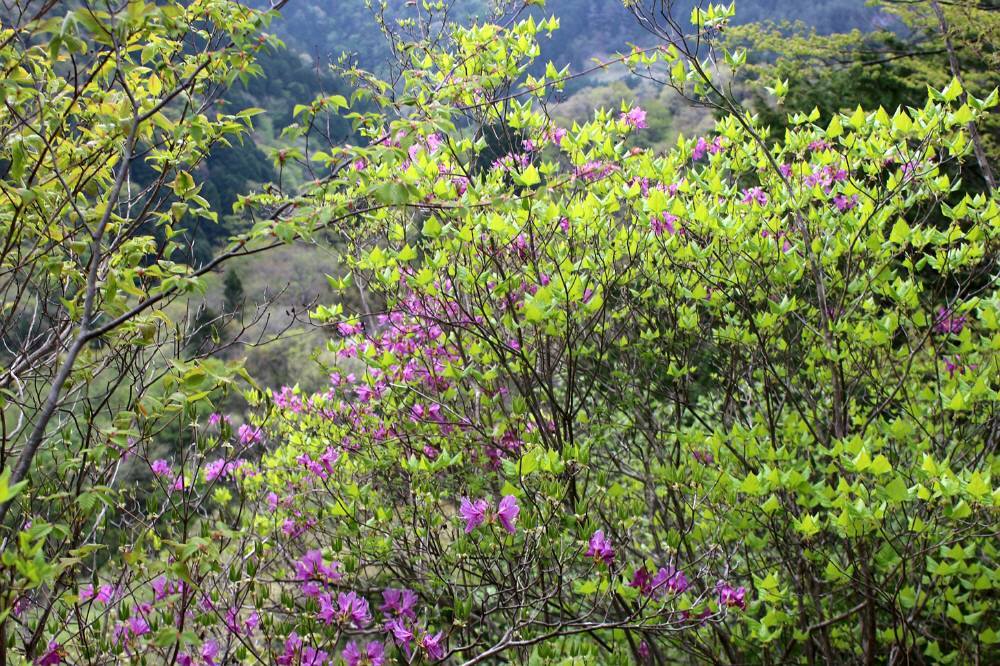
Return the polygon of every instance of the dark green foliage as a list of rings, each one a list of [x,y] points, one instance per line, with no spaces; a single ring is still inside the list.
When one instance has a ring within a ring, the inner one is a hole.
[[[224,289],[223,293],[224,303],[224,311],[228,314],[233,314],[237,315],[242,313],[245,300],[245,295],[242,282],[235,268],[228,271],[224,280]]]

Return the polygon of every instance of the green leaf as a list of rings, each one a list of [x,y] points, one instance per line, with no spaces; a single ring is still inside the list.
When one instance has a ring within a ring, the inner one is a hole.
[[[843,133],[843,129],[839,115],[834,115],[826,131],[826,137],[832,139],[841,136]]]
[[[885,474],[892,471],[892,467],[888,459],[883,455],[879,453],[872,462],[870,468],[871,473],[878,475]]]
[[[884,487],[883,492],[886,497],[892,502],[899,503],[906,501],[909,497],[909,491],[903,480],[897,476],[888,485]]]
[[[385,205],[398,205],[408,202],[410,198],[408,188],[402,184],[397,182],[390,182],[377,185],[373,190],[373,195],[378,202]]]
[[[872,460],[867,450],[863,448],[853,460],[852,463],[855,470],[859,472],[866,470],[872,465]]]
[[[437,238],[440,234],[442,230],[442,226],[436,217],[432,216],[425,221],[422,229],[422,233],[425,237],[432,238]]]
[[[898,245],[902,245],[908,242],[912,232],[910,227],[905,220],[901,218],[896,221],[890,233],[889,241]]]
[[[9,484],[11,474],[11,470],[9,467],[0,474],[0,504],[6,503],[15,497],[27,484],[27,480],[23,480],[11,486]]]
[[[537,170],[533,164],[530,164],[521,174],[514,174],[515,181],[526,187],[531,187],[541,182],[539,174]]]
[[[966,489],[969,494],[977,500],[991,493],[991,487],[983,478],[979,471],[975,471],[971,476],[966,486]]]

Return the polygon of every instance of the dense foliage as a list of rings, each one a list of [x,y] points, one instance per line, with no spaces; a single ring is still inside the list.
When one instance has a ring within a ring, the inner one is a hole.
[[[209,116],[212,86],[229,83],[250,61],[266,19],[228,0],[129,5],[123,11],[23,24],[3,35],[10,114],[4,118],[3,231],[16,251],[4,258],[7,312],[28,322],[3,330],[16,351],[7,362],[0,484],[0,634],[7,663],[331,664],[448,663],[991,663],[1000,657],[996,622],[1000,311],[1000,201],[994,191],[966,192],[959,176],[975,148],[967,130],[997,103],[997,92],[967,92],[955,77],[904,108],[792,113],[780,134],[737,106],[701,49],[708,43],[736,70],[746,57],[716,42],[733,9],[709,6],[691,16],[689,41],[671,37],[675,22],[656,26],[657,44],[616,58],[632,71],[727,113],[707,136],[683,137],[666,153],[641,147],[648,114],[636,106],[596,110],[588,121],[563,128],[545,113],[569,72],[535,62],[557,18],[450,27],[445,37],[409,44],[396,83],[354,69],[354,95],[323,94],[296,107],[286,136],[303,146],[296,158],[316,177],[294,195],[279,185],[237,203],[252,225],[211,261],[216,265],[295,241],[338,248],[342,268],[328,279],[343,297],[310,312],[331,340],[318,358],[330,380],[320,391],[257,387],[237,363],[192,353],[165,302],[198,286],[202,270],[174,264],[156,238],[170,236],[180,205],[206,209],[194,168],[217,140],[244,130],[253,112]],[[129,163],[150,161],[171,196],[128,192]],[[44,303],[65,334],[53,341],[37,332],[26,303]],[[359,147],[323,131],[331,113],[351,122]],[[225,310],[244,309],[241,277],[229,272]],[[215,406],[238,389],[249,403],[247,414],[221,413]],[[72,78],[69,53],[88,60],[89,84]],[[143,469],[146,485],[119,481],[125,464]]]

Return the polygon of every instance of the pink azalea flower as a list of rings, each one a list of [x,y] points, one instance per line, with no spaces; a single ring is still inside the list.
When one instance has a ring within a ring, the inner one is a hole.
[[[655,217],[650,220],[651,227],[655,235],[660,236],[665,231],[672,235],[676,233],[677,229],[675,225],[679,218],[674,215],[664,211],[659,218]]]
[[[385,623],[385,631],[391,634],[394,640],[409,654],[410,644],[414,637],[413,632],[405,626],[401,618],[394,618]]]
[[[609,540],[607,540],[603,530],[596,530],[589,540],[589,546],[585,556],[603,561],[606,565],[611,566],[614,561],[615,552]]]
[[[211,639],[202,644],[201,655],[202,659],[207,665],[212,666],[216,663],[214,660],[218,653],[219,649],[218,643],[215,640]]]
[[[155,475],[165,477],[172,477],[173,475],[169,462],[163,459],[157,459],[152,463],[151,468],[152,471]]]
[[[327,652],[311,647],[306,647],[302,649],[302,656],[299,666],[324,666],[328,663],[329,657]]]
[[[630,126],[636,129],[642,129],[647,127],[646,119],[647,113],[640,107],[634,107],[627,112],[620,115],[620,120],[623,121]]]
[[[436,634],[427,634],[423,636],[420,642],[420,646],[425,650],[429,659],[435,661],[442,659],[445,653],[444,647],[442,643],[444,634],[441,631]]]
[[[371,621],[371,616],[368,603],[366,599],[352,591],[338,594],[338,618],[343,622],[360,629],[368,626]]]
[[[708,148],[708,144],[703,137],[699,137],[697,141],[695,146],[692,151],[692,160],[697,161],[701,159],[705,154]]]
[[[414,620],[416,616],[414,609],[418,599],[416,593],[409,589],[404,588],[402,589],[387,589],[382,592],[384,602],[378,609],[388,616],[393,616],[406,617]]]
[[[850,197],[846,197],[841,194],[833,196],[833,202],[837,209],[842,213],[852,209],[856,206],[858,199],[858,195],[853,195]]]
[[[321,551],[317,550],[310,550],[296,564],[295,569],[299,581],[304,581],[319,580],[320,582],[329,583],[336,582],[342,579],[342,575],[338,570],[341,563],[334,561],[329,566],[325,565]]]
[[[751,204],[755,203],[762,207],[766,206],[768,203],[768,195],[759,187],[744,189],[741,203],[746,204]]]
[[[516,529],[514,525],[518,517],[520,510],[516,498],[512,495],[505,495],[498,504],[497,516],[502,526],[511,534],[515,533]]]
[[[935,324],[935,330],[940,333],[960,333],[963,329],[967,319],[965,315],[955,316],[952,309],[943,307],[938,309],[938,315]]]
[[[46,651],[35,663],[39,666],[52,666],[63,663],[63,659],[65,652],[57,641],[53,640],[48,643]]]
[[[284,644],[284,652],[276,658],[276,663],[280,666],[291,666],[296,663],[297,652],[302,648],[302,641],[296,632],[292,631],[287,637]]]
[[[470,501],[467,497],[463,497],[460,506],[460,514],[466,522],[465,529],[465,533],[470,533],[484,522],[489,508],[489,503],[484,499],[479,499],[474,502]]]
[[[746,602],[745,597],[746,591],[744,587],[734,588],[727,583],[719,581],[716,587],[719,597],[719,604],[726,607],[738,607],[742,610],[746,610]]]
[[[113,585],[101,585],[100,589],[97,590],[97,596],[93,599],[106,605],[111,603],[115,598],[115,589]]]
[[[263,440],[263,432],[261,428],[251,426],[248,424],[242,424],[238,430],[239,443],[246,448],[262,442]]]

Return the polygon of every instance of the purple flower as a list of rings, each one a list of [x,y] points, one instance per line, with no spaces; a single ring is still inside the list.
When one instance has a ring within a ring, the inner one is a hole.
[[[151,469],[154,474],[158,476],[169,477],[173,476],[172,470],[169,462],[163,459],[158,459],[151,464]]]
[[[743,585],[735,589],[723,581],[718,581],[716,588],[719,594],[719,604],[726,607],[738,607],[742,610],[746,610],[746,602],[745,597],[746,591]]]
[[[706,152],[708,147],[707,143],[703,137],[699,137],[693,150],[692,151],[692,160],[695,161],[700,160],[704,156]]]
[[[318,550],[310,550],[299,561],[295,563],[295,572],[299,581],[305,581],[318,580],[325,583],[333,583],[343,578],[338,570],[340,567],[340,562],[333,562],[328,566],[323,563],[323,553]]]
[[[134,638],[149,633],[150,629],[149,625],[145,618],[133,616],[128,619],[128,631]]]
[[[385,663],[385,648],[382,642],[368,642],[366,648],[367,656],[371,666],[383,666]]]
[[[400,618],[394,618],[385,623],[385,631],[392,635],[393,639],[409,654],[410,644],[414,636],[412,631],[408,629]]]
[[[589,182],[597,181],[608,176],[615,171],[618,167],[614,164],[601,161],[590,161],[578,167],[575,171],[575,176]]]
[[[633,575],[632,581],[629,584],[629,586],[636,588],[642,593],[648,595],[652,590],[652,581],[649,573],[645,566],[636,569]]]
[[[342,652],[342,656],[347,666],[361,666],[363,657],[361,651],[356,642],[351,641],[347,644]]]
[[[943,307],[938,309],[938,315],[935,324],[935,330],[940,333],[960,333],[963,329],[966,322],[966,315],[955,316],[952,309]]]
[[[204,470],[205,481],[210,483],[221,477],[224,477],[227,470],[227,464],[225,460],[220,458],[207,464]]]
[[[239,443],[246,448],[262,442],[263,440],[263,432],[261,428],[254,427],[247,424],[242,424],[238,430]]]
[[[101,585],[94,600],[106,605],[112,603],[116,595],[114,586],[108,584]]]
[[[414,609],[418,599],[416,593],[409,589],[404,588],[402,589],[387,589],[382,592],[384,602],[378,609],[388,616],[393,616],[406,617],[412,620],[416,618]]]
[[[652,590],[660,595],[665,590],[673,594],[680,594],[686,591],[689,586],[688,580],[683,572],[670,567],[670,569],[660,568],[657,574],[652,581]]]
[[[516,530],[514,524],[518,517],[520,510],[516,498],[512,495],[505,495],[498,504],[497,516],[502,526],[509,532],[513,534]]]
[[[643,660],[648,660],[650,657],[650,649],[648,644],[644,639],[640,644],[638,648],[638,656]]]
[[[853,195],[850,197],[846,197],[841,194],[833,196],[833,202],[837,209],[842,213],[852,209],[856,206],[858,199],[858,195]]]
[[[484,522],[489,508],[489,503],[484,499],[479,499],[474,502],[470,501],[466,496],[461,499],[460,514],[466,522],[465,529],[465,533],[470,533]]]
[[[653,217],[650,222],[651,228],[655,235],[660,236],[665,231],[674,236],[677,230],[675,224],[679,218],[674,215],[664,211],[659,218]]]
[[[52,639],[48,644],[46,651],[35,663],[39,666],[53,666],[62,663],[65,653],[60,644]]]
[[[561,127],[557,127],[548,133],[548,137],[555,145],[560,145],[563,138],[568,134],[568,130]]]
[[[371,616],[368,603],[366,599],[352,591],[338,594],[338,616],[341,622],[347,623],[359,629],[367,627],[371,622]]]
[[[276,662],[279,666],[292,666],[296,661],[296,656],[302,645],[302,641],[296,632],[292,631],[287,637],[284,644],[284,651],[281,655],[277,657]]]
[[[609,540],[607,540],[603,530],[598,530],[594,532],[589,541],[589,546],[585,556],[603,561],[606,565],[611,566],[614,561],[615,552]]]
[[[202,645],[201,656],[204,662],[211,666],[215,664],[214,660],[218,653],[219,649],[218,643],[214,640],[208,640]]]
[[[943,359],[950,378],[954,378],[956,373],[960,375],[965,374],[967,371],[976,369],[979,365],[975,364],[962,365],[961,355],[956,355],[953,360],[946,357]]]
[[[647,127],[646,119],[647,113],[640,107],[634,107],[627,112],[621,114],[620,119],[630,126],[636,129],[642,129]]]
[[[768,195],[759,187],[754,187],[743,190],[742,204],[750,204],[755,203],[762,207],[766,206],[768,203]]]
[[[444,634],[441,631],[436,634],[427,634],[423,636],[420,642],[420,646],[425,650],[430,660],[436,661],[442,659],[445,653],[442,643]]]
[[[692,450],[692,455],[696,461],[700,462],[704,465],[711,465],[714,461],[714,455],[709,451]]]
[[[150,584],[154,592],[154,600],[159,601],[163,599],[170,594],[170,592],[167,577],[162,575],[152,580]]]
[[[328,662],[329,656],[327,652],[311,647],[305,647],[302,651],[302,657],[300,662],[300,666],[323,666]]]

